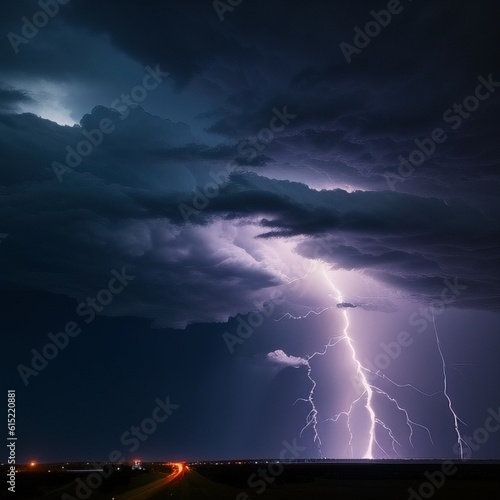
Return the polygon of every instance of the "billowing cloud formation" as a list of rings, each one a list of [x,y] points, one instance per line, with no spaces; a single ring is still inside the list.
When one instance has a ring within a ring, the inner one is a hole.
[[[453,305],[498,311],[500,183],[497,125],[500,103],[497,67],[499,40],[494,2],[447,2],[409,6],[348,65],[338,44],[352,41],[355,27],[371,19],[372,2],[314,2],[307,17],[302,3],[285,1],[241,3],[221,24],[211,2],[148,3],[138,24],[135,1],[105,2],[74,0],[61,7],[60,14],[15,54],[7,42],[0,49],[2,59],[0,101],[0,209],[1,231],[11,236],[2,244],[0,266],[4,287],[23,286],[61,293],[81,300],[107,282],[110,270],[125,267],[138,277],[126,293],[103,313],[151,318],[156,324],[180,327],[198,321],[222,321],[272,298],[287,278],[276,258],[270,265],[269,251],[278,239],[295,246],[297,259],[325,262],[335,268],[361,271],[410,298],[427,303],[439,297],[446,278],[467,287]],[[143,105],[154,104],[164,118],[180,106],[189,117],[183,122],[158,117],[135,106],[126,118],[101,105],[84,116],[80,124],[90,132],[107,118],[116,128],[59,182],[52,165],[55,160],[63,165],[85,137],[81,127],[63,127],[30,114],[11,114],[39,96],[25,90],[42,81],[66,91],[64,105],[74,113],[86,103],[100,104],[105,86],[115,98],[138,83],[135,71],[158,64],[170,74],[177,93],[163,94],[163,88],[149,94]],[[410,175],[388,184],[386,172],[397,173],[401,160],[432,134],[433,127],[442,127],[447,137]],[[6,6],[0,25],[4,32],[20,32],[23,17],[33,15],[33,2],[21,1]],[[479,74],[490,81],[488,98],[479,102],[475,112],[445,114],[475,92]],[[274,110],[286,107],[295,117],[270,139],[267,131]],[[368,310],[393,310],[391,304],[345,299]],[[315,305],[290,298],[299,314]],[[255,155],[245,159],[241,143],[253,143]],[[443,59],[454,65],[453,79]]]
[[[339,269],[360,270],[419,301],[428,302],[440,296],[443,280],[456,278],[467,287],[455,306],[497,310],[500,235],[495,218],[495,206],[487,213],[463,200],[426,197],[387,191],[313,190],[303,183],[275,180],[235,167],[221,179],[216,195],[211,195],[186,223],[179,204],[193,205],[193,200],[211,180],[210,172],[221,172],[234,151],[195,145],[187,127],[154,117],[136,108],[122,124],[117,114],[102,107],[83,118],[82,123],[89,130],[104,116],[118,123],[116,130],[86,159],[59,182],[50,164],[55,160],[63,161],[67,145],[75,146],[83,137],[80,127],[63,127],[31,115],[1,115],[0,124],[4,141],[0,144],[5,166],[1,171],[0,208],[3,232],[11,236],[2,246],[1,270],[4,286],[21,286],[61,293],[82,301],[106,284],[111,270],[125,268],[138,277],[123,296],[108,307],[102,314],[147,317],[157,325],[183,328],[186,324],[207,321],[225,321],[231,316],[257,309],[259,304],[275,296],[277,287],[287,282],[287,273],[279,272],[279,257],[270,265],[270,253],[275,241],[292,238],[299,257],[326,262]],[[319,307],[313,300],[289,298],[299,313]],[[357,303],[368,310],[392,310],[386,305]]]
[[[289,366],[290,367],[298,368],[301,366],[307,366],[308,364],[307,360],[299,357],[291,356],[287,355],[284,351],[280,350],[276,350],[267,354],[267,359],[270,363],[281,366],[285,367]]]
[[[0,87],[0,113],[10,112],[17,111],[20,103],[27,102],[31,99],[27,93],[22,91],[10,88]]]
[[[231,177],[232,184],[226,187],[206,211],[232,213],[241,217],[258,215],[265,238],[288,237],[307,237],[296,246],[299,254],[311,259],[321,259],[341,269],[352,270],[363,270],[375,278],[404,291],[411,297],[427,302],[439,296],[445,279],[458,278],[468,289],[456,304],[460,307],[474,307],[484,309],[497,309],[500,292],[496,278],[499,270],[498,252],[500,248],[500,234],[496,220],[491,216],[492,212],[486,213],[462,200],[451,198],[447,200],[392,192],[347,192],[340,190],[316,192],[298,183],[278,182],[248,174],[236,174]]]
[[[303,3],[283,0],[241,4],[221,23],[211,2],[196,0],[175,3],[148,2],[138,23],[135,1],[109,2],[73,0],[60,8],[60,14],[16,55],[7,42],[0,49],[4,76],[22,87],[24,81],[45,80],[65,85],[72,81],[78,90],[69,93],[64,105],[80,111],[75,120],[81,119],[81,100],[94,104],[110,105],[111,100],[103,101],[99,88],[112,86],[114,98],[137,83],[130,68],[158,64],[172,75],[172,82],[184,92],[162,103],[153,91],[143,104],[149,107],[152,98],[160,116],[168,116],[176,101],[182,101],[187,115],[187,102],[192,102],[203,128],[212,131],[217,139],[239,141],[268,125],[271,108],[285,105],[298,116],[283,135],[268,146],[260,159],[274,178],[293,179],[318,187],[347,187],[382,190],[389,187],[383,174],[397,171],[400,153],[407,158],[415,146],[414,139],[428,138],[436,125],[445,129],[449,138],[405,182],[396,182],[396,190],[424,196],[471,196],[480,189],[489,199],[498,191],[496,124],[499,110],[498,91],[480,104],[477,110],[461,119],[458,130],[442,118],[446,111],[475,92],[479,74],[500,81],[497,66],[499,42],[497,4],[487,0],[475,3],[447,0],[437,3],[405,5],[403,12],[392,20],[391,24],[348,64],[339,47],[341,42],[353,43],[355,25],[363,27],[371,18],[370,11],[377,8],[371,1],[347,2],[312,2],[310,15],[304,16]],[[34,14],[33,2],[25,0],[6,6],[0,25],[4,32],[20,32],[23,17]],[[481,197],[475,197],[474,202],[482,203]]]
[[[2,154],[6,166],[3,170],[0,204],[2,231],[10,234],[9,243],[2,246],[1,273],[4,286],[28,287],[67,295],[79,301],[91,297],[108,282],[111,270],[124,268],[137,277],[124,294],[105,309],[104,315],[128,315],[151,318],[157,325],[183,327],[188,323],[206,321],[225,321],[231,316],[254,309],[254,303],[264,301],[269,295],[263,291],[279,283],[278,277],[266,270],[237,242],[244,237],[245,229],[221,221],[209,227],[173,224],[152,210],[146,210],[134,198],[141,199],[144,187],[161,192],[159,198],[169,200],[174,211],[177,190],[188,191],[196,184],[196,174],[183,167],[158,167],[159,146],[154,143],[156,137],[162,137],[161,149],[166,151],[179,146],[179,137],[190,139],[180,124],[180,132],[171,124],[138,111],[128,118],[126,128],[117,128],[114,136],[82,164],[96,173],[74,171],[65,175],[61,184],[51,169],[51,161],[65,152],[65,147],[81,139],[81,130],[65,127],[28,115],[0,117],[3,134]],[[88,123],[103,110],[98,109],[82,121]],[[123,143],[124,148],[116,148],[116,141]]]

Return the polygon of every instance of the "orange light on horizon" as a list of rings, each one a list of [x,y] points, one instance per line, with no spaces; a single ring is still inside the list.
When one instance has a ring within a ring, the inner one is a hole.
[[[30,462],[30,466],[33,467],[35,467],[37,465],[36,462]]]

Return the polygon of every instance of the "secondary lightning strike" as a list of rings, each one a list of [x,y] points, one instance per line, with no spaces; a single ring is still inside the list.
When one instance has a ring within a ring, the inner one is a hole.
[[[288,312],[284,314],[280,317],[274,320],[277,322],[279,322],[286,318],[287,319],[298,320],[307,318],[309,315],[313,314],[318,316],[322,314],[326,311],[332,309],[332,307],[327,307],[319,311],[314,311],[316,310],[310,309],[306,314],[299,316],[295,316]]]
[[[303,401],[309,403],[311,407],[311,410],[306,418],[306,424],[302,429],[300,433],[300,437],[302,437],[303,432],[311,425],[314,433],[313,442],[317,443],[320,456],[322,457],[322,444],[320,436],[317,430],[317,423],[318,425],[317,416],[318,412],[315,405],[314,398],[314,394],[317,384],[311,375],[312,371],[312,368],[309,361],[316,356],[324,356],[330,347],[334,347],[338,343],[344,339],[344,337],[334,337],[329,340],[323,351],[318,351],[306,358],[308,371],[307,375],[312,384],[311,389],[307,398],[298,398],[294,404],[295,404],[299,401]]]
[[[388,381],[395,386],[399,388],[410,388],[423,395],[429,397],[431,397],[441,393],[441,391],[436,391],[432,393],[427,393],[419,389],[415,386],[409,383],[405,384],[399,384],[387,376],[379,370],[375,372],[363,366],[363,370],[373,375]]]
[[[333,309],[332,305],[317,311],[311,308],[306,313],[302,315],[296,316],[288,312],[285,313],[280,317],[274,320],[275,322],[279,322],[286,318],[286,319],[299,320],[304,319],[313,314],[318,316],[329,310]],[[287,287],[301,281],[305,281],[311,274],[317,266],[311,263],[306,273],[302,276],[297,277],[293,278],[287,275],[289,281],[279,286]]]
[[[347,420],[347,427],[349,434],[349,440],[348,445],[351,450],[351,459],[352,457],[352,443],[354,436],[351,426],[350,416],[356,404],[364,397],[366,393],[364,391],[358,398],[353,401],[350,406],[348,411],[344,411],[339,413],[333,417],[325,420],[328,421],[337,422],[341,416],[345,416]]]
[[[413,437],[413,427],[414,425],[419,427],[426,431],[432,444],[435,445],[430,430],[425,426],[414,421],[410,419],[408,412],[405,408],[401,407],[397,400],[393,398],[385,391],[373,385],[372,387],[376,393],[381,395],[386,398],[392,403],[396,406],[397,410],[398,410],[404,413],[406,418],[406,423],[410,431],[409,438],[408,438],[411,445],[414,446],[412,439]]]
[[[395,446],[397,444],[401,447],[402,447],[401,443],[399,443],[393,433],[392,429],[389,428],[384,422],[377,418],[376,420],[377,424],[381,426],[388,434],[391,440],[392,444],[392,448],[395,453],[399,458],[401,456],[400,455]],[[388,457],[391,458],[380,445],[379,446],[379,447],[384,454]]]
[[[468,444],[462,437],[459,426],[459,422],[465,425],[467,425],[464,421],[460,419],[454,409],[452,401],[448,393],[447,367],[444,356],[441,346],[440,340],[437,329],[435,319],[434,312],[432,312],[432,317],[436,340],[437,347],[441,360],[442,364],[443,378],[443,393],[448,403],[448,406],[453,418],[454,422],[454,426],[455,432],[457,436],[457,442],[459,450],[460,459],[465,459],[464,449],[464,445],[469,446]]]

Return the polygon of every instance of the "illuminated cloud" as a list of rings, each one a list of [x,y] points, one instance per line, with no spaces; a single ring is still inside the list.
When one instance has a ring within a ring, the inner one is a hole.
[[[280,350],[276,350],[267,354],[267,360],[272,364],[273,364],[285,367],[291,367],[298,368],[301,366],[307,366],[308,364],[307,360],[299,357],[291,356],[287,355],[284,351]]]
[[[190,323],[227,321],[229,317],[254,310],[255,305],[276,296],[276,287],[307,272],[304,264],[319,259],[337,268],[361,271],[423,303],[440,297],[443,279],[456,277],[469,288],[454,305],[497,311],[500,292],[497,279],[500,238],[496,224],[483,212],[466,201],[440,199],[393,192],[317,191],[302,183],[276,180],[244,170],[236,171],[219,185],[219,193],[186,224],[179,208],[181,202],[192,206],[194,193],[211,181],[210,172],[220,172],[222,158],[231,159],[231,151],[193,145],[188,126],[155,117],[136,107],[122,123],[113,111],[98,106],[81,121],[90,130],[105,116],[118,122],[117,130],[103,141],[100,147],[60,183],[51,168],[53,160],[63,160],[67,145],[74,145],[83,137],[79,127],[62,127],[31,115],[0,114],[0,129],[5,140],[0,146],[5,165],[0,175],[4,187],[0,204],[4,232],[25,249],[21,254],[7,245],[2,249],[5,256],[12,249],[12,256],[0,262],[3,278],[20,285],[65,294],[78,300],[102,282],[115,266],[127,266],[140,276],[121,305],[114,304],[104,312],[109,315],[132,315],[151,319],[155,325],[183,328]],[[310,309],[318,311],[333,304],[325,300],[287,297],[294,308],[281,308],[295,316],[304,316]],[[279,242],[290,238],[287,248],[297,247],[294,265],[301,271],[280,270],[282,250]],[[346,300],[366,310],[394,311],[396,306],[361,300]],[[37,234],[37,246],[29,244]],[[27,135],[22,129],[37,132]]]

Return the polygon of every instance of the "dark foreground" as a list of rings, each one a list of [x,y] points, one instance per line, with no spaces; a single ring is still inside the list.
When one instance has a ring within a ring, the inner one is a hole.
[[[457,464],[438,462],[414,463],[410,462],[360,463],[351,463],[307,464],[285,464],[281,472],[276,464],[233,466],[204,466],[198,468],[198,472],[210,480],[232,486],[242,492],[240,497],[230,497],[239,500],[246,500],[260,498],[293,499],[410,499],[415,500],[432,498],[437,499],[455,499],[500,500],[500,463],[465,463]]]
[[[19,473],[16,483],[16,494],[2,490],[1,498],[22,499],[66,500],[83,499],[97,500],[158,499],[227,500],[274,499],[298,500],[335,499],[382,499],[386,500],[399,499],[417,500],[424,499],[455,499],[500,500],[500,463],[488,462],[389,462],[280,463],[272,462],[218,464],[146,464],[146,470],[133,471],[123,467],[106,478],[99,478],[99,472],[69,473],[53,468],[49,474],[48,466],[43,470]]]

